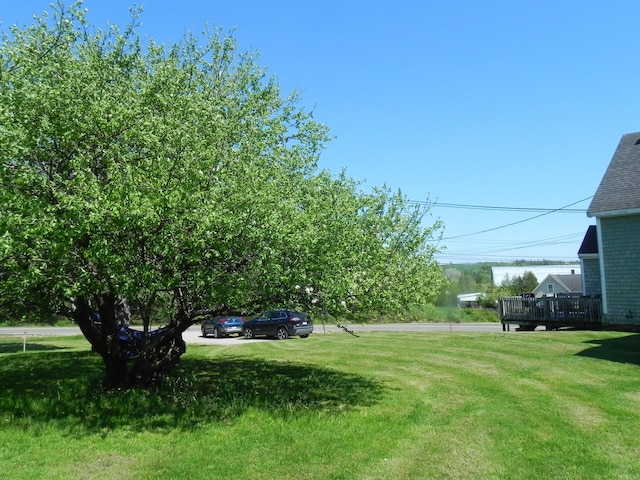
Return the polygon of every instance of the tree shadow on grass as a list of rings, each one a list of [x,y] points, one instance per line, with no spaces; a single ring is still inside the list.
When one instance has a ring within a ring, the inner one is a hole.
[[[355,407],[370,406],[379,401],[384,391],[382,384],[364,376],[340,372],[312,365],[289,362],[268,362],[254,359],[230,358],[215,360],[185,359],[158,390],[142,390],[102,391],[99,381],[103,374],[101,358],[90,352],[55,353],[6,356],[0,366],[0,421],[30,427],[52,423],[70,435],[105,433],[113,429],[124,428],[132,431],[174,429],[190,430],[210,422],[228,422],[252,408],[283,416],[321,411],[330,414],[337,414]]]
[[[21,337],[16,337],[16,341],[10,341],[4,340],[0,341],[0,354],[9,353],[14,353],[23,352],[25,346]],[[46,351],[59,350],[63,347],[57,347],[57,346],[28,342],[26,345],[26,351],[30,352],[35,351]]]
[[[636,365],[640,365],[640,335],[636,334],[615,338],[611,338],[595,340],[590,340],[585,343],[597,344],[580,352],[576,355],[606,360],[620,363],[624,363]]]

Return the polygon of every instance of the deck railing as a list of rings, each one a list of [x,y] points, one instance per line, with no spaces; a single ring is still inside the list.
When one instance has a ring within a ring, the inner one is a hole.
[[[543,297],[536,298],[524,296],[504,297],[499,299],[499,310],[502,324],[517,324],[528,327],[543,325],[548,328],[600,326],[602,322],[602,303],[600,297],[571,296]]]

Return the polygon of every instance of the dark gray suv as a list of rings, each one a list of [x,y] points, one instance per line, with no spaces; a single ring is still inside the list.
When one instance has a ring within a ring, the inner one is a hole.
[[[313,324],[311,319],[304,313],[289,309],[279,309],[265,312],[256,318],[245,321],[242,327],[242,332],[246,339],[251,339],[257,336],[267,336],[274,337],[278,339],[285,339],[291,336],[298,336],[301,338],[307,338],[313,331]]]

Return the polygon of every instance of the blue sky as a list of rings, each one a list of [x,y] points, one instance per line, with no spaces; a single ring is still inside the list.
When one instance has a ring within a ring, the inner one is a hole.
[[[413,201],[433,201],[430,221],[439,217],[445,225],[438,259],[444,263],[526,260],[574,261],[587,226],[596,222],[585,213],[622,134],[639,131],[640,98],[636,89],[639,81],[640,1],[603,2],[548,0],[350,1],[227,0],[137,1],[144,7],[140,32],[162,43],[174,43],[187,31],[200,32],[205,23],[227,30],[233,28],[241,49],[259,51],[261,64],[277,77],[283,91],[302,90],[302,105],[314,110],[316,119],[328,125],[335,137],[323,154],[319,167],[338,172],[344,167],[349,175],[364,182],[364,188],[383,184],[402,191]],[[130,0],[85,0],[91,24],[127,23]],[[29,23],[33,13],[49,9],[50,0],[3,4],[0,16],[3,26]],[[551,212],[564,207],[582,211]]]

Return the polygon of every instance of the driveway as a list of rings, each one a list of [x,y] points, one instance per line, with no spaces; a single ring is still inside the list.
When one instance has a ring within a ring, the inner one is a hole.
[[[233,335],[228,337],[216,338],[212,336],[202,337],[201,330],[199,325],[195,325],[187,329],[183,334],[183,338],[186,344],[219,345],[230,345],[237,346],[250,343],[256,341],[261,341],[261,339],[247,340],[242,336]]]
[[[357,335],[366,332],[491,332],[495,333],[502,332],[502,326],[500,322],[490,323],[417,323],[374,324],[362,325],[363,324],[347,325],[348,329]],[[224,338],[202,337],[199,325],[194,325],[183,333],[183,338],[187,344],[222,345],[240,345],[269,340],[262,338],[247,340],[243,337],[233,336]],[[333,324],[315,323],[313,336],[332,333],[343,333],[343,329]]]
[[[366,332],[484,332],[495,333],[502,332],[501,322],[494,323],[406,323],[384,324],[348,324],[347,326],[353,333],[358,334]],[[81,335],[80,329],[76,327],[2,327],[0,331],[0,335],[31,336],[54,336]],[[235,336],[217,339],[210,337],[205,338],[201,337],[200,325],[194,325],[184,332],[183,337],[187,344],[224,345],[242,345],[266,340],[262,339],[246,340],[242,337]],[[343,329],[333,324],[315,323],[312,336],[339,332],[343,332]]]

